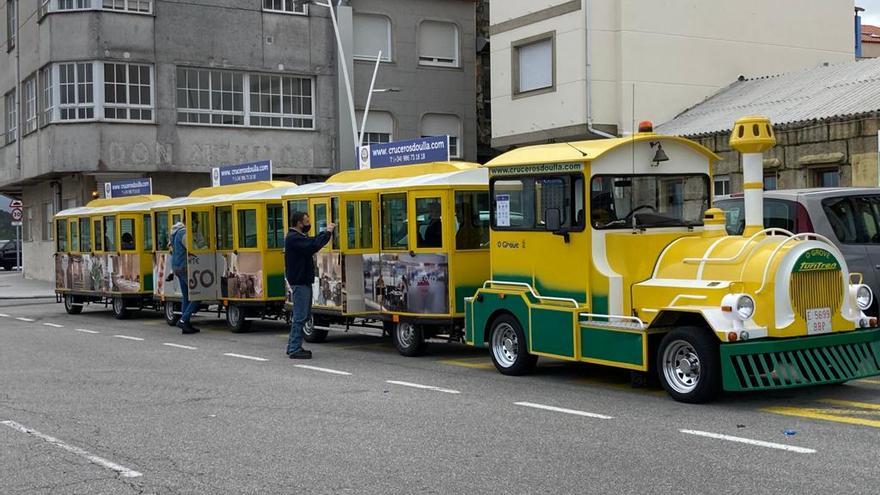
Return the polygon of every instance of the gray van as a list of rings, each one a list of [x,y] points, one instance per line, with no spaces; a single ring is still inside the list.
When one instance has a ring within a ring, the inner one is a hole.
[[[783,228],[794,233],[813,232],[823,235],[833,241],[843,254],[850,271],[863,273],[864,281],[876,294],[880,294],[880,188],[811,188],[786,190],[764,191],[764,224],[766,228]],[[725,211],[727,232],[731,234],[742,234],[745,224],[745,214],[742,194],[715,197],[714,206]],[[878,302],[876,298],[871,309],[865,313],[878,316]]]

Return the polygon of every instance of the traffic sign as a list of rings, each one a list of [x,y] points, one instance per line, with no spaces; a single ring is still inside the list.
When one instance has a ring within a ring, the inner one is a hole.
[[[11,226],[18,227],[22,225],[22,222],[20,221],[12,221],[11,224]]]
[[[8,205],[12,208],[21,208],[23,205],[23,203],[19,200],[14,199],[10,201],[10,205]]]
[[[13,208],[11,212],[12,219],[17,222],[21,221],[23,216],[21,208]]]

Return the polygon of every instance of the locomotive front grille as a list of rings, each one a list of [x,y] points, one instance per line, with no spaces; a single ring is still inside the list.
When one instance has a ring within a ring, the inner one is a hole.
[[[844,286],[842,272],[838,270],[795,272],[791,274],[790,297],[793,308],[797,314],[806,319],[808,309],[830,308],[832,315],[839,313],[843,299]]]

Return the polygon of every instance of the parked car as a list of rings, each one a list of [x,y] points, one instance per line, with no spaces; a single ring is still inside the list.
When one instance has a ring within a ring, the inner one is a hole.
[[[880,294],[880,188],[811,188],[786,190],[766,191],[764,195],[764,226],[786,229],[794,233],[814,232],[829,238],[841,251],[850,270],[862,273],[865,282],[876,294]],[[731,234],[742,234],[745,224],[745,213],[742,193],[728,196],[718,196],[713,205],[725,211],[727,232]],[[876,298],[868,314],[878,315],[878,302]]]
[[[18,252],[20,244],[18,240],[6,240],[4,241],[0,241],[0,266],[5,270],[11,270],[18,265]]]

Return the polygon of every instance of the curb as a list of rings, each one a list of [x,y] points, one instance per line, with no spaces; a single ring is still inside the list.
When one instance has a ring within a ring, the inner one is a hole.
[[[50,298],[54,299],[56,296],[54,293],[49,295],[25,296],[18,296],[6,297],[0,296],[0,301],[9,300],[18,300],[41,299],[45,299]]]

